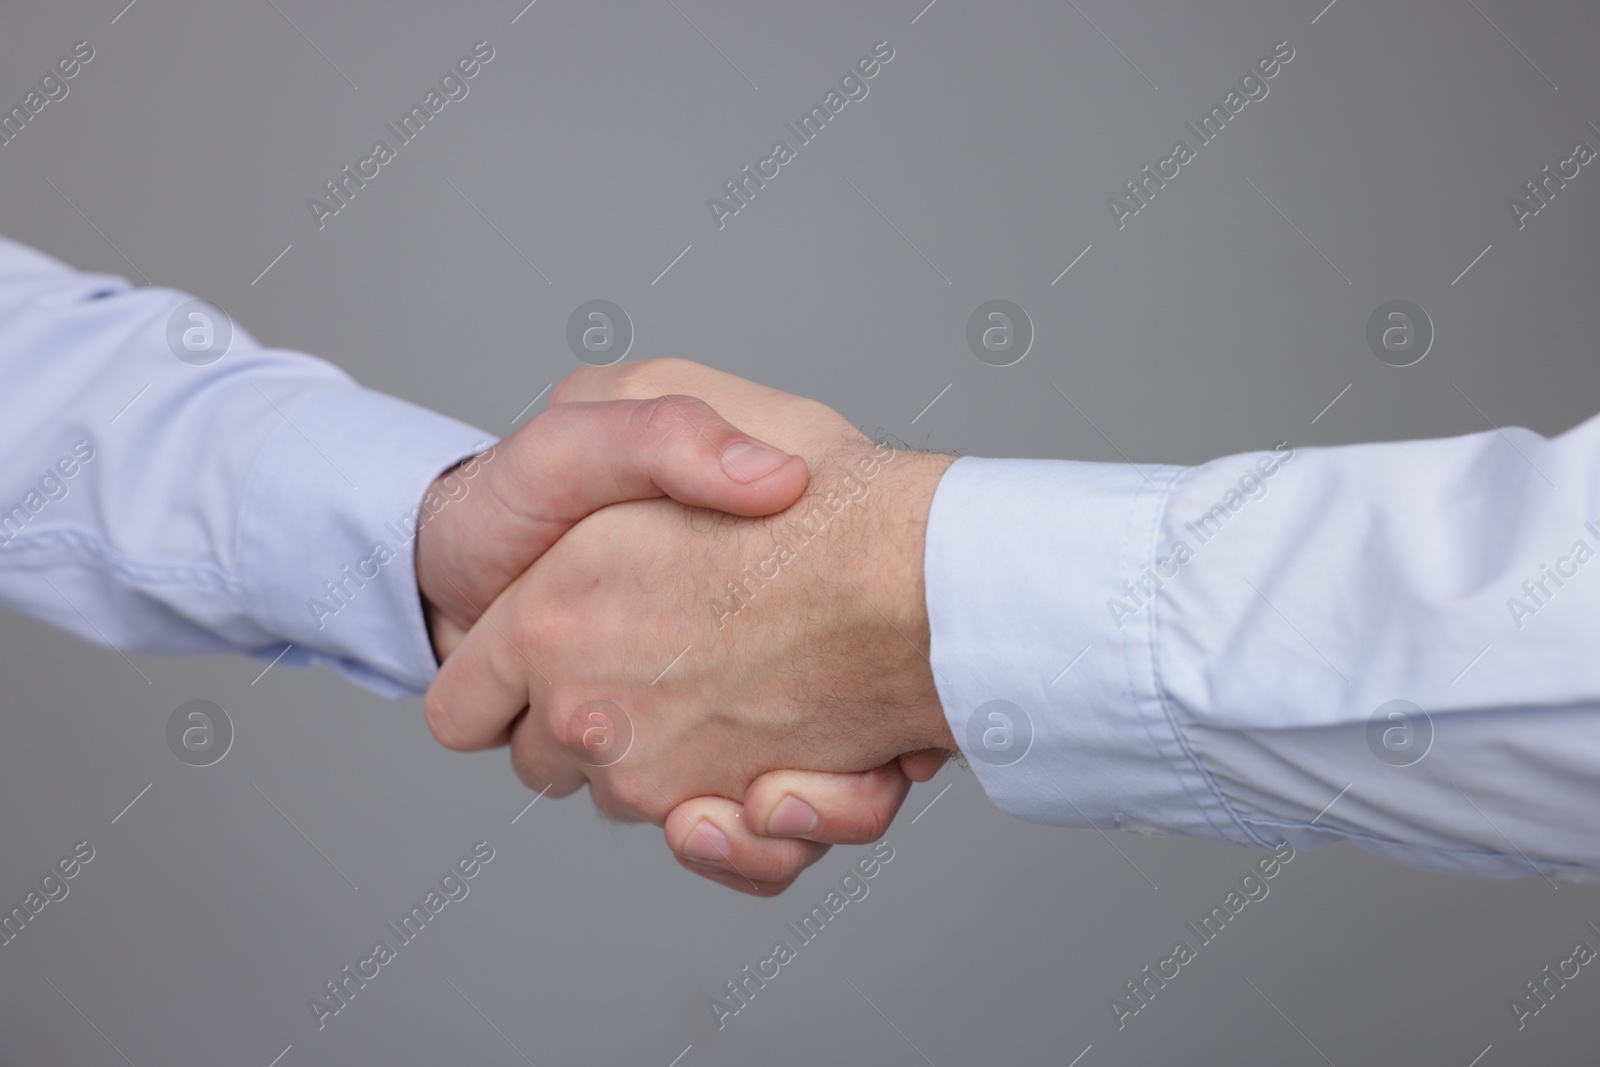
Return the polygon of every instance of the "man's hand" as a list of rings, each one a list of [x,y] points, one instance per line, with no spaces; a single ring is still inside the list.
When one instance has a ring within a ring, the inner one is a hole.
[[[905,781],[894,769],[855,779],[760,779],[769,772],[873,770],[909,751],[954,748],[932,682],[921,578],[922,539],[932,492],[949,459],[877,448],[826,407],[676,362],[576,375],[558,391],[557,407],[608,388],[681,388],[676,378],[710,376],[738,385],[713,400],[720,410],[784,447],[804,453],[813,466],[813,492],[774,519],[734,520],[659,500],[610,507],[583,521],[496,601],[443,667],[425,703],[430,727],[446,746],[467,749],[497,744],[512,730],[513,763],[528,785],[564,795],[588,781],[597,806],[616,817],[664,821],[676,804],[691,802],[667,823],[668,837],[682,860],[715,860],[719,880],[758,891],[783,884],[818,853],[810,840],[758,840],[760,833],[842,840],[875,838],[904,795]],[[720,809],[755,785],[749,796],[762,804],[744,813]],[[730,813],[753,816],[734,836],[727,834]],[[937,760],[924,758],[918,770],[930,774]]]
[[[443,660],[493,599],[583,517],[611,503],[665,496],[690,504],[738,515],[768,515],[794,503],[809,481],[805,462],[735,428],[700,399],[660,396],[649,399],[613,399],[552,407],[495,446],[437,479],[426,497],[416,545],[417,578],[436,652]]]
[[[841,439],[862,445],[872,443],[826,405],[682,359],[659,359],[609,367],[578,369],[556,386],[551,399],[552,408],[571,403],[660,398],[671,393],[691,395],[708,403],[720,414],[792,453],[809,456],[824,451]],[[913,782],[927,782],[938,772],[954,747],[907,753],[898,760],[902,771]],[[818,796],[817,810],[833,809],[838,798]],[[817,837],[839,843],[856,843],[853,837]],[[881,820],[886,827],[899,803],[897,799]],[[831,779],[818,779],[819,793],[835,784]],[[755,799],[766,799],[757,791]]]

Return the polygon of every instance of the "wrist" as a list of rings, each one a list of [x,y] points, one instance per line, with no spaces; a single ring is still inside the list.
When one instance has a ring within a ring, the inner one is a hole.
[[[439,556],[446,539],[438,528],[430,529],[428,523],[422,521],[423,509],[419,507],[418,520],[414,545],[414,563],[417,588],[424,621],[436,659],[442,662],[446,654],[443,629],[450,617],[444,609],[446,602],[442,594],[440,577],[446,569]],[[442,481],[451,471],[447,471],[433,481],[424,495],[424,501],[439,493]]]
[[[866,481],[869,518],[850,557],[849,577],[858,592],[854,605],[855,625],[873,636],[869,646],[902,650],[893,660],[891,686],[897,703],[907,710],[907,720],[896,725],[913,748],[957,749],[939,700],[930,657],[931,637],[924,580],[924,564],[927,524],[937,486],[954,456],[879,448],[870,455],[878,460],[876,472],[861,467],[856,475]]]
[[[460,642],[482,608],[469,602],[460,584],[468,572],[460,551],[469,543],[482,546],[483,534],[474,543],[465,537],[475,517],[482,526],[481,504],[467,512],[447,505],[463,500],[471,491],[470,482],[496,454],[494,446],[470,456],[440,473],[430,484],[418,507],[414,543],[414,571],[424,622],[435,657],[441,663]]]

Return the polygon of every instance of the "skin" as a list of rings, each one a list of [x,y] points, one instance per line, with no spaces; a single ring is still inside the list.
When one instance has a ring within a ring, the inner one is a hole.
[[[679,393],[692,390],[781,449],[806,456],[812,487],[799,503],[768,519],[737,520],[663,499],[610,506],[572,525],[475,620],[457,604],[446,639],[449,655],[424,705],[431,730],[448,748],[475,749],[511,741],[514,768],[530,787],[564,795],[588,783],[596,806],[613,817],[660,822],[681,864],[731,887],[765,895],[781,890],[831,842],[867,842],[882,834],[914,778],[929,778],[953,744],[933,687],[921,577],[922,539],[933,491],[949,459],[877,448],[824,406],[676,360],[581,371],[559,387],[550,411],[630,400],[654,404],[654,419],[694,406]],[[745,580],[742,599],[730,600],[728,581]],[[502,572],[516,566],[518,551],[504,550]],[[815,818],[794,818],[798,800]]]
[[[606,398],[552,407],[483,454],[435,480],[428,495],[450,501],[419,528],[416,555],[417,577],[436,650],[442,659],[455,647],[485,607],[534,561],[584,517],[611,503],[664,496],[737,515],[766,515],[793,504],[810,480],[804,462],[733,426],[702,401],[690,398]],[[454,473],[456,484],[468,486],[465,498],[450,485]],[[732,452],[738,460],[725,465],[722,455]]]

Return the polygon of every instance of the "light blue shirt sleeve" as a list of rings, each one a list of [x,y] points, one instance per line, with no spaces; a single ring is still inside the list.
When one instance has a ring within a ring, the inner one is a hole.
[[[927,537],[926,583],[935,679],[952,731],[988,794],[1003,810],[1040,823],[1172,833],[1266,848],[1286,840],[1303,849],[1342,839],[1409,865],[1463,874],[1593,880],[1600,858],[1600,416],[1550,440],[1520,428],[1449,439],[1329,448],[1279,448],[1190,468],[1025,460],[961,459],[949,468],[935,495]]]
[[[0,381],[4,382],[0,451],[0,603],[93,641],[132,651],[195,652],[241,650],[301,667],[321,662],[370,689],[396,697],[424,689],[437,668],[421,613],[412,552],[420,504],[434,478],[492,441],[480,430],[360,386],[332,365],[301,353],[263,348],[237,327],[224,357],[203,367],[178,359],[168,342],[168,319],[191,297],[165,288],[134,289],[118,277],[82,273],[15,242],[0,239]]]

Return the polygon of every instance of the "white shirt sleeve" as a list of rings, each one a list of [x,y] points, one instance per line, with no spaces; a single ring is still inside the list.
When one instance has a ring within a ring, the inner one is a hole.
[[[1451,439],[1316,449],[1285,446],[1187,468],[1022,460],[959,459],[936,492],[927,536],[926,581],[936,682],[953,732],[988,794],[1004,810],[1036,822],[1180,834],[1265,848],[1286,840],[1303,849],[1342,839],[1412,866],[1477,875],[1589,879],[1600,866],[1600,416],[1552,440],[1518,428]]]
[[[0,603],[124,652],[241,650],[302,667],[319,661],[367,687],[394,697],[421,690],[437,669],[421,614],[412,554],[419,505],[435,477],[491,441],[471,427],[358,385],[332,365],[300,353],[263,348],[237,327],[224,357],[204,367],[178,359],[168,341],[169,318],[191,297],[161,288],[133,289],[121,278],[81,273],[18,243],[0,239],[0,585]]]

